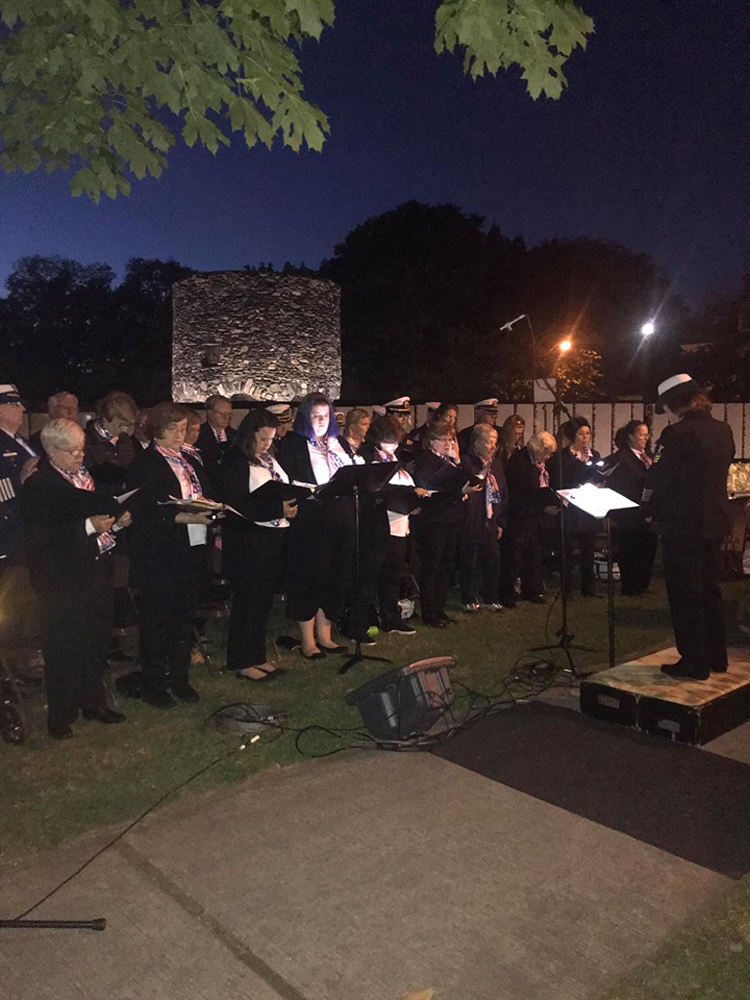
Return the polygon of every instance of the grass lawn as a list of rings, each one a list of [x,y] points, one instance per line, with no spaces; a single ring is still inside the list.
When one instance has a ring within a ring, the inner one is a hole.
[[[334,727],[359,726],[359,714],[344,704],[345,693],[391,668],[386,664],[359,665],[343,677],[336,672],[342,658],[334,655],[320,665],[304,661],[295,653],[280,651],[278,664],[290,670],[284,679],[255,687],[230,675],[210,676],[203,665],[193,667],[193,682],[203,696],[200,704],[161,712],[138,702],[125,702],[126,725],[105,727],[93,722],[76,724],[74,739],[60,744],[46,737],[42,701],[32,700],[36,731],[22,747],[0,744],[0,842],[4,866],[20,863],[35,851],[56,846],[94,828],[133,818],[202,766],[219,757],[220,761],[177,794],[191,797],[219,784],[238,781],[264,768],[301,762],[292,734],[239,751],[240,738],[219,733],[205,718],[216,708],[235,701],[267,702],[289,713],[291,726],[300,727],[314,723]],[[750,997],[750,881],[739,883],[717,916],[678,935],[660,955],[631,982],[624,984],[606,1000],[663,1000]],[[389,657],[395,666],[430,655],[451,654],[459,661],[452,677],[479,692],[494,693],[525,649],[553,640],[560,621],[559,606],[543,607],[520,604],[515,611],[462,616],[445,632],[422,629],[413,637],[381,636],[372,652]],[[618,658],[636,655],[671,642],[671,629],[661,580],[654,581],[654,593],[643,599],[617,602]],[[571,606],[571,626],[579,641],[596,649],[597,653],[576,654],[576,664],[585,669],[607,662],[606,601],[577,599]],[[743,583],[726,585],[730,616],[744,593]],[[222,663],[223,629],[217,627],[215,663]],[[307,744],[320,750],[336,745],[322,736]],[[292,629],[279,617],[277,627],[288,633]]]

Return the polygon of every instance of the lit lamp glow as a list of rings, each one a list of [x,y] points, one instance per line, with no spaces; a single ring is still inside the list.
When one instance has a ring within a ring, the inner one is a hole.
[[[572,348],[573,345],[571,340],[566,338],[558,344],[558,348],[560,352],[565,353],[569,352]]]
[[[648,321],[642,325],[641,330],[641,334],[645,337],[651,336],[655,331],[655,325],[653,321]]]

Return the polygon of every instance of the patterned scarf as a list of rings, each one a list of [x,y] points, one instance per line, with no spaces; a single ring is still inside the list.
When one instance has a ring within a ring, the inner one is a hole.
[[[589,446],[585,446],[579,451],[574,450],[571,445],[571,454],[579,461],[584,464],[590,462],[593,456],[593,452]]]
[[[94,491],[94,481],[90,474],[83,465],[77,472],[70,472],[62,469],[53,463],[50,463],[55,470],[66,479],[73,484],[76,488],[92,492]],[[97,542],[100,554],[104,554],[114,548],[116,544],[116,539],[113,531],[106,531],[97,535]]]
[[[254,460],[256,464],[260,465],[268,471],[273,481],[283,482],[281,475],[275,469],[272,457],[268,452],[255,456]]]
[[[496,478],[492,472],[488,470],[485,479],[485,491],[486,515],[488,520],[492,519],[494,505],[500,503],[501,496]]]
[[[383,451],[379,449],[376,449],[376,454],[378,457],[379,462],[384,463],[393,462],[397,462],[398,460],[395,454],[391,454]]]
[[[119,435],[112,436],[97,420],[94,425],[95,430],[104,440],[108,441],[114,445],[116,445],[119,439]]]
[[[202,487],[199,479],[192,464],[183,457],[180,452],[175,451],[171,449],[167,449],[155,444],[156,451],[163,456],[174,470],[179,480],[185,478],[189,481],[192,495],[182,499],[196,499],[202,496]]]
[[[638,459],[644,464],[647,469],[652,465],[653,459],[644,451],[640,452],[635,450],[631,448],[631,449]]]
[[[314,435],[310,435],[307,439],[309,444],[318,451],[323,452],[331,476],[339,469],[343,467],[347,464],[339,455],[329,449],[329,438],[326,436],[322,444]]]
[[[537,461],[530,449],[528,449],[528,453],[532,462],[539,471],[539,488],[549,488],[549,474],[544,461]]]
[[[183,444],[181,451],[187,455],[189,460],[194,460],[203,465],[203,459],[200,451],[192,445],[187,444]]]

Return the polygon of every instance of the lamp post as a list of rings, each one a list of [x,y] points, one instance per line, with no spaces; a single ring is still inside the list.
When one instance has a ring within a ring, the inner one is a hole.
[[[648,357],[649,353],[648,348],[651,336],[656,332],[656,322],[652,319],[643,323],[640,329],[642,340],[640,348],[641,356],[641,368],[642,394],[644,405],[644,418],[645,416],[645,406],[647,402]]]

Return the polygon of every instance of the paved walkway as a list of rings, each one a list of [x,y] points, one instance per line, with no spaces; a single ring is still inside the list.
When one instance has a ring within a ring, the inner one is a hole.
[[[107,917],[106,932],[0,931],[0,993],[16,1000],[183,1000],[401,1000],[406,993],[434,989],[434,1000],[595,1000],[608,984],[649,954],[679,925],[718,898],[731,884],[726,878],[428,754],[354,754],[262,774],[246,782],[160,811],[143,823],[34,914],[51,918]],[[99,834],[0,878],[3,914],[18,913],[68,873],[107,838]]]

